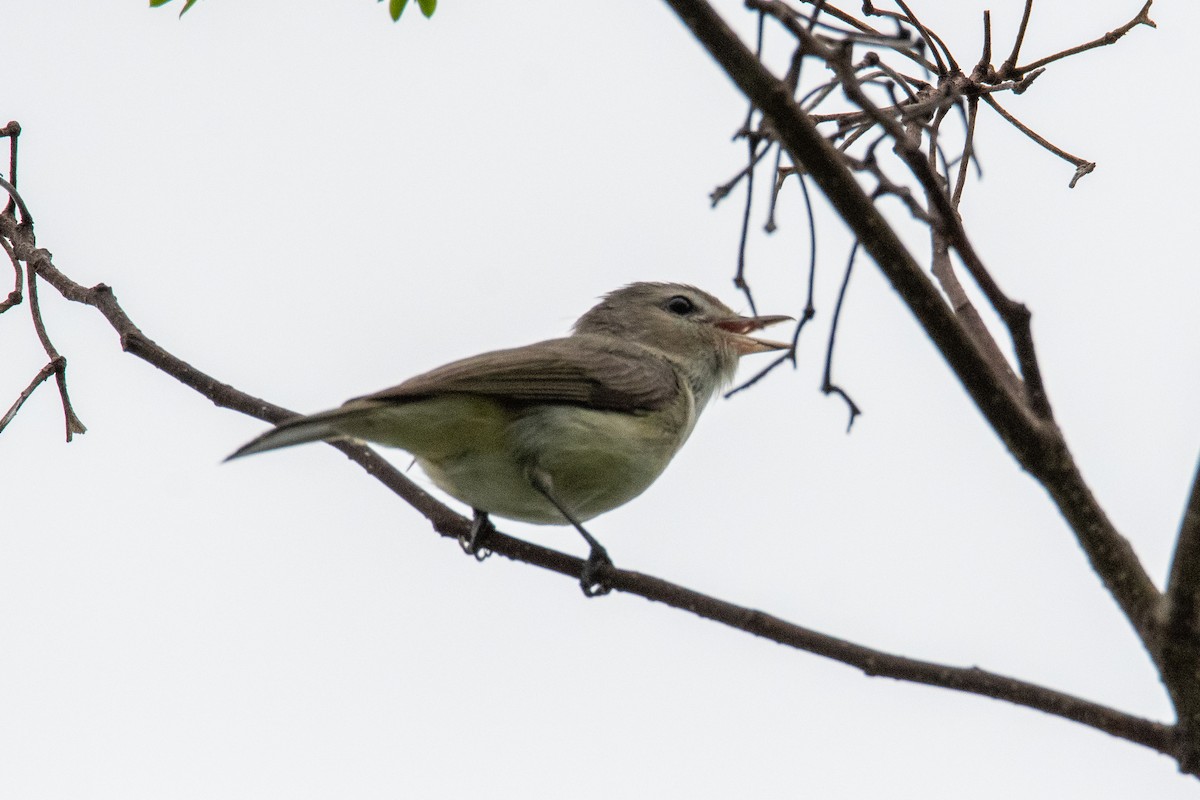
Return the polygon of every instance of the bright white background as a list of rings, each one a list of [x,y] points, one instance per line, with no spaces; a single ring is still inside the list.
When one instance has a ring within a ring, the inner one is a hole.
[[[127,354],[95,310],[66,304],[43,285],[43,309],[88,433],[66,446],[54,387],[43,386],[0,440],[0,794],[14,798],[665,798],[1188,798],[1197,790],[1164,756],[1077,725],[986,699],[882,680],[630,597],[584,600],[573,581],[494,558],[479,566],[333,450],[314,445],[222,466],[221,458],[265,426],[219,408]],[[477,4],[447,0],[430,22],[411,9],[397,26],[375,2],[202,2],[180,22],[174,9],[67,0],[2,5],[4,88],[0,117],[22,122],[20,185],[58,266],[83,284],[108,283],[148,336],[217,378],[297,410],[316,411],[462,355],[558,335],[604,291],[640,279],[692,281],[745,308],[731,286],[739,207],[708,208],[706,193],[736,170],[744,149],[728,142],[745,110],[736,92],[660,2]],[[821,238],[820,316],[801,346],[801,366],[709,410],[683,453],[647,495],[591,523],[619,563],[837,635],[902,654],[994,669],[1165,721],[1171,713],[1147,660],[1042,491],[1016,467],[872,265],[856,271],[839,343],[836,375],[867,412],[846,437],[843,404],[818,392],[823,340],[847,240],[834,222]],[[1161,584],[1200,444],[1200,276],[1194,250],[1197,110],[1188,93],[1200,10],[1182,2],[1153,10],[1160,27],[1054,67],[1009,108],[1062,146],[1101,164],[1071,191],[1070,168],[998,123],[982,125],[985,183],[968,187],[967,222],[1005,289],[1030,305],[1055,411],[1103,503]],[[752,274],[763,311],[796,313],[802,305],[804,221],[795,191],[784,197],[782,233],[751,243]],[[1072,2],[1037,8],[1025,53],[1042,55],[1113,29],[1136,12],[1136,1]],[[44,361],[23,307],[0,316],[0,405],[6,406]],[[972,64],[978,53],[981,4],[920,3],[916,8]],[[573,533],[505,523],[503,529],[582,553]],[[998,39],[1007,48],[1020,3],[991,3]],[[732,2],[724,8],[746,32],[750,19]]]

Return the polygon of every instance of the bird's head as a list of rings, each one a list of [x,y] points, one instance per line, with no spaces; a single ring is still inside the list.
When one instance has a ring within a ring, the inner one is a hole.
[[[660,351],[688,376],[698,400],[702,403],[721,386],[732,380],[740,355],[790,349],[788,344],[756,338],[748,335],[769,325],[792,319],[784,315],[750,316],[739,315],[711,294],[686,284],[639,282],[611,292],[575,323],[575,334],[598,334],[618,337]]]

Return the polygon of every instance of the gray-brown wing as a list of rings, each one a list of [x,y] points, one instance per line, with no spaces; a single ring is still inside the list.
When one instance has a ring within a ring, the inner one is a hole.
[[[505,398],[517,402],[544,402],[565,403],[600,409],[627,411],[660,409],[676,398],[681,390],[674,368],[665,358],[645,348],[609,337],[577,335],[516,348],[489,352],[450,363],[415,377],[395,387],[356,400],[405,401],[444,392],[457,392]]]

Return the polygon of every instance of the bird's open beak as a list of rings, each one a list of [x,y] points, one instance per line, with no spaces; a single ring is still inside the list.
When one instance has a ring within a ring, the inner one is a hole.
[[[714,326],[727,333],[728,337],[739,356],[756,353],[791,349],[790,344],[755,338],[746,334],[759,330],[770,325],[793,320],[791,316],[779,315],[769,315],[767,316],[745,317],[739,316],[715,322]]]

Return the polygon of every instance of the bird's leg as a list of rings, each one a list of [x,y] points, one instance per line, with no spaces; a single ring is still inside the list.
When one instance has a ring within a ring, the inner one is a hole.
[[[530,470],[528,475],[531,485],[550,502],[579,533],[589,545],[590,551],[581,574],[580,585],[585,596],[592,597],[605,594],[611,591],[611,587],[604,584],[598,574],[602,567],[613,567],[613,562],[602,545],[586,530],[578,519],[554,497],[549,476],[537,470]]]
[[[474,556],[480,562],[490,556],[492,551],[486,548],[486,542],[489,536],[495,529],[489,518],[487,513],[478,509],[473,509],[474,514],[471,527],[466,537],[459,537],[460,545],[466,553]]]

